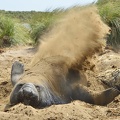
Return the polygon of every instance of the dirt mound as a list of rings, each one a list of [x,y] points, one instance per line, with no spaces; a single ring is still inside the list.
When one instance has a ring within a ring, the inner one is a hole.
[[[4,113],[0,116],[7,118],[9,118],[9,120],[12,120],[13,118],[18,119],[24,119],[33,120],[33,119],[37,120],[41,119],[39,120],[80,120],[78,119],[85,120],[97,119],[104,120],[111,120],[116,118],[120,118],[118,117],[120,114],[120,108],[114,109],[116,108],[110,108],[98,106],[94,106],[80,101],[75,101],[69,104],[61,105],[54,105],[47,108],[38,110],[33,108],[30,106],[26,106],[22,104],[19,104],[10,109],[7,113]]]

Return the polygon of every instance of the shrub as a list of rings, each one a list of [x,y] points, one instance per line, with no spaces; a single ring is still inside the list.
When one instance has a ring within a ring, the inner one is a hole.
[[[12,20],[6,17],[2,17],[1,15],[0,20],[0,46],[12,45],[11,44],[11,39],[13,38],[14,34],[14,24]]]
[[[32,26],[31,24],[32,28],[31,33],[31,37],[34,41],[35,45],[36,43],[37,45],[38,41],[43,34],[48,30],[51,25],[52,25],[53,21],[55,21],[56,17],[56,13],[52,12],[51,13],[47,12],[45,13],[41,13],[39,16],[35,15],[34,14],[34,18],[36,18],[36,22],[34,19],[34,23],[32,20]]]
[[[15,32],[14,30],[14,35],[11,41],[12,45],[19,45],[17,44],[21,45],[19,44],[23,45],[28,44],[33,44],[33,42],[30,36],[29,31],[31,30],[26,26],[25,28],[25,25],[20,23],[15,23],[14,28]]]
[[[120,0],[98,0],[97,4],[99,9],[100,14],[103,19],[108,25],[109,26],[111,27],[111,33],[108,38],[107,40],[107,44],[110,45],[116,49],[120,49]]]
[[[107,44],[112,46],[116,49],[120,49],[120,19],[114,19],[116,20],[111,20],[109,23],[110,28],[111,26],[111,33],[108,38],[107,40]]]

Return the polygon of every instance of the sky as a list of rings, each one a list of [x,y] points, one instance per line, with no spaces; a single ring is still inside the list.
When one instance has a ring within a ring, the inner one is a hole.
[[[85,5],[91,3],[95,1],[98,1],[96,0],[0,0],[0,10],[13,11],[33,11],[31,10],[38,11],[43,11],[52,10],[56,8],[66,8],[76,5]]]

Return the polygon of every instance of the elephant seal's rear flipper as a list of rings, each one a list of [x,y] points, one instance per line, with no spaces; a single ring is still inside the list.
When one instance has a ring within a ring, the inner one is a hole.
[[[94,104],[98,105],[102,105],[103,106],[108,104],[113,101],[115,97],[117,97],[120,93],[120,91],[114,88],[110,88],[108,89],[95,94],[94,97]]]
[[[89,90],[86,86],[78,85],[80,86],[76,86],[74,95],[76,98],[74,99],[78,99],[86,102],[92,104],[99,105],[103,106],[106,105],[114,100],[114,98],[120,94],[120,91],[114,88],[110,88],[100,92],[97,92]]]
[[[24,65],[21,63],[17,61],[15,61],[12,66],[11,73],[11,80],[13,87],[21,77],[24,72]]]

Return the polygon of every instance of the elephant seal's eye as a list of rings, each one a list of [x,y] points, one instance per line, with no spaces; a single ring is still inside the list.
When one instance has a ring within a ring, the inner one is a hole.
[[[19,85],[18,83],[19,87],[21,87],[25,84],[20,83]]]
[[[40,86],[36,85],[35,86],[38,92],[40,92]]]

